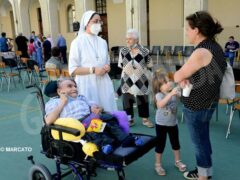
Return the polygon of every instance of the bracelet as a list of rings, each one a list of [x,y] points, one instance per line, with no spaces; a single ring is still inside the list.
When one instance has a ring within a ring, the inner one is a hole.
[[[90,67],[89,69],[89,73],[92,74],[93,74],[93,67]]]
[[[95,67],[92,67],[93,72],[92,70],[93,74],[95,74]]]

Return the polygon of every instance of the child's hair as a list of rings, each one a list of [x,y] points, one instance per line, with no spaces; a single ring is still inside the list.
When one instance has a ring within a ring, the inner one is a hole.
[[[160,89],[160,88],[163,84],[167,82],[168,76],[166,74],[159,70],[158,72],[158,70],[154,72],[152,83],[153,99],[153,101],[156,107],[156,97],[155,97],[157,93],[161,92]]]

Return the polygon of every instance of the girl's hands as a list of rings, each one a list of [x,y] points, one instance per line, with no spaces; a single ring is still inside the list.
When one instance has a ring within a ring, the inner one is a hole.
[[[179,93],[179,89],[180,88],[176,87],[174,88],[173,88],[171,92],[170,92],[172,96],[180,94]]]

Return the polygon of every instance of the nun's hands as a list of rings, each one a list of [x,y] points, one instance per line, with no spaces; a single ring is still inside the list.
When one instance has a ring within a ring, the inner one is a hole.
[[[95,74],[99,76],[103,76],[106,72],[104,68],[102,68],[96,67],[95,70]]]

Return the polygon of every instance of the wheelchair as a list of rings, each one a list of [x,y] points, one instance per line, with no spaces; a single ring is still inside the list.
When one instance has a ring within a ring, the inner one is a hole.
[[[32,164],[28,175],[30,180],[60,180],[64,177],[68,175],[73,173],[76,179],[81,180],[85,179],[89,180],[93,177],[97,177],[96,168],[102,168],[108,170],[112,170],[116,171],[119,180],[125,180],[125,175],[124,168],[132,162],[136,160],[155,147],[156,141],[156,137],[154,136],[142,134],[132,133],[133,136],[139,136],[143,141],[143,146],[127,147],[117,147],[112,153],[107,155],[99,151],[93,152],[93,157],[87,156],[82,150],[82,144],[78,142],[71,142],[63,140],[63,133],[67,133],[76,136],[80,136],[80,131],[75,129],[58,125],[46,125],[44,117],[45,117],[45,105],[42,90],[35,84],[25,87],[28,88],[33,88],[36,90],[33,92],[36,96],[42,113],[43,121],[43,126],[41,130],[41,138],[42,148],[41,153],[45,155],[46,157],[54,160],[56,165],[56,172],[52,174],[45,165],[36,163],[35,162],[32,155],[27,158]],[[51,86],[46,86],[44,94],[49,97],[53,97],[57,95],[56,88],[57,90],[57,85],[56,81],[50,81]],[[59,140],[54,139],[51,134],[51,130],[56,130],[59,136]],[[65,169],[62,173],[62,166],[68,166],[67,170]],[[53,89],[46,93],[46,89],[50,87]]]

